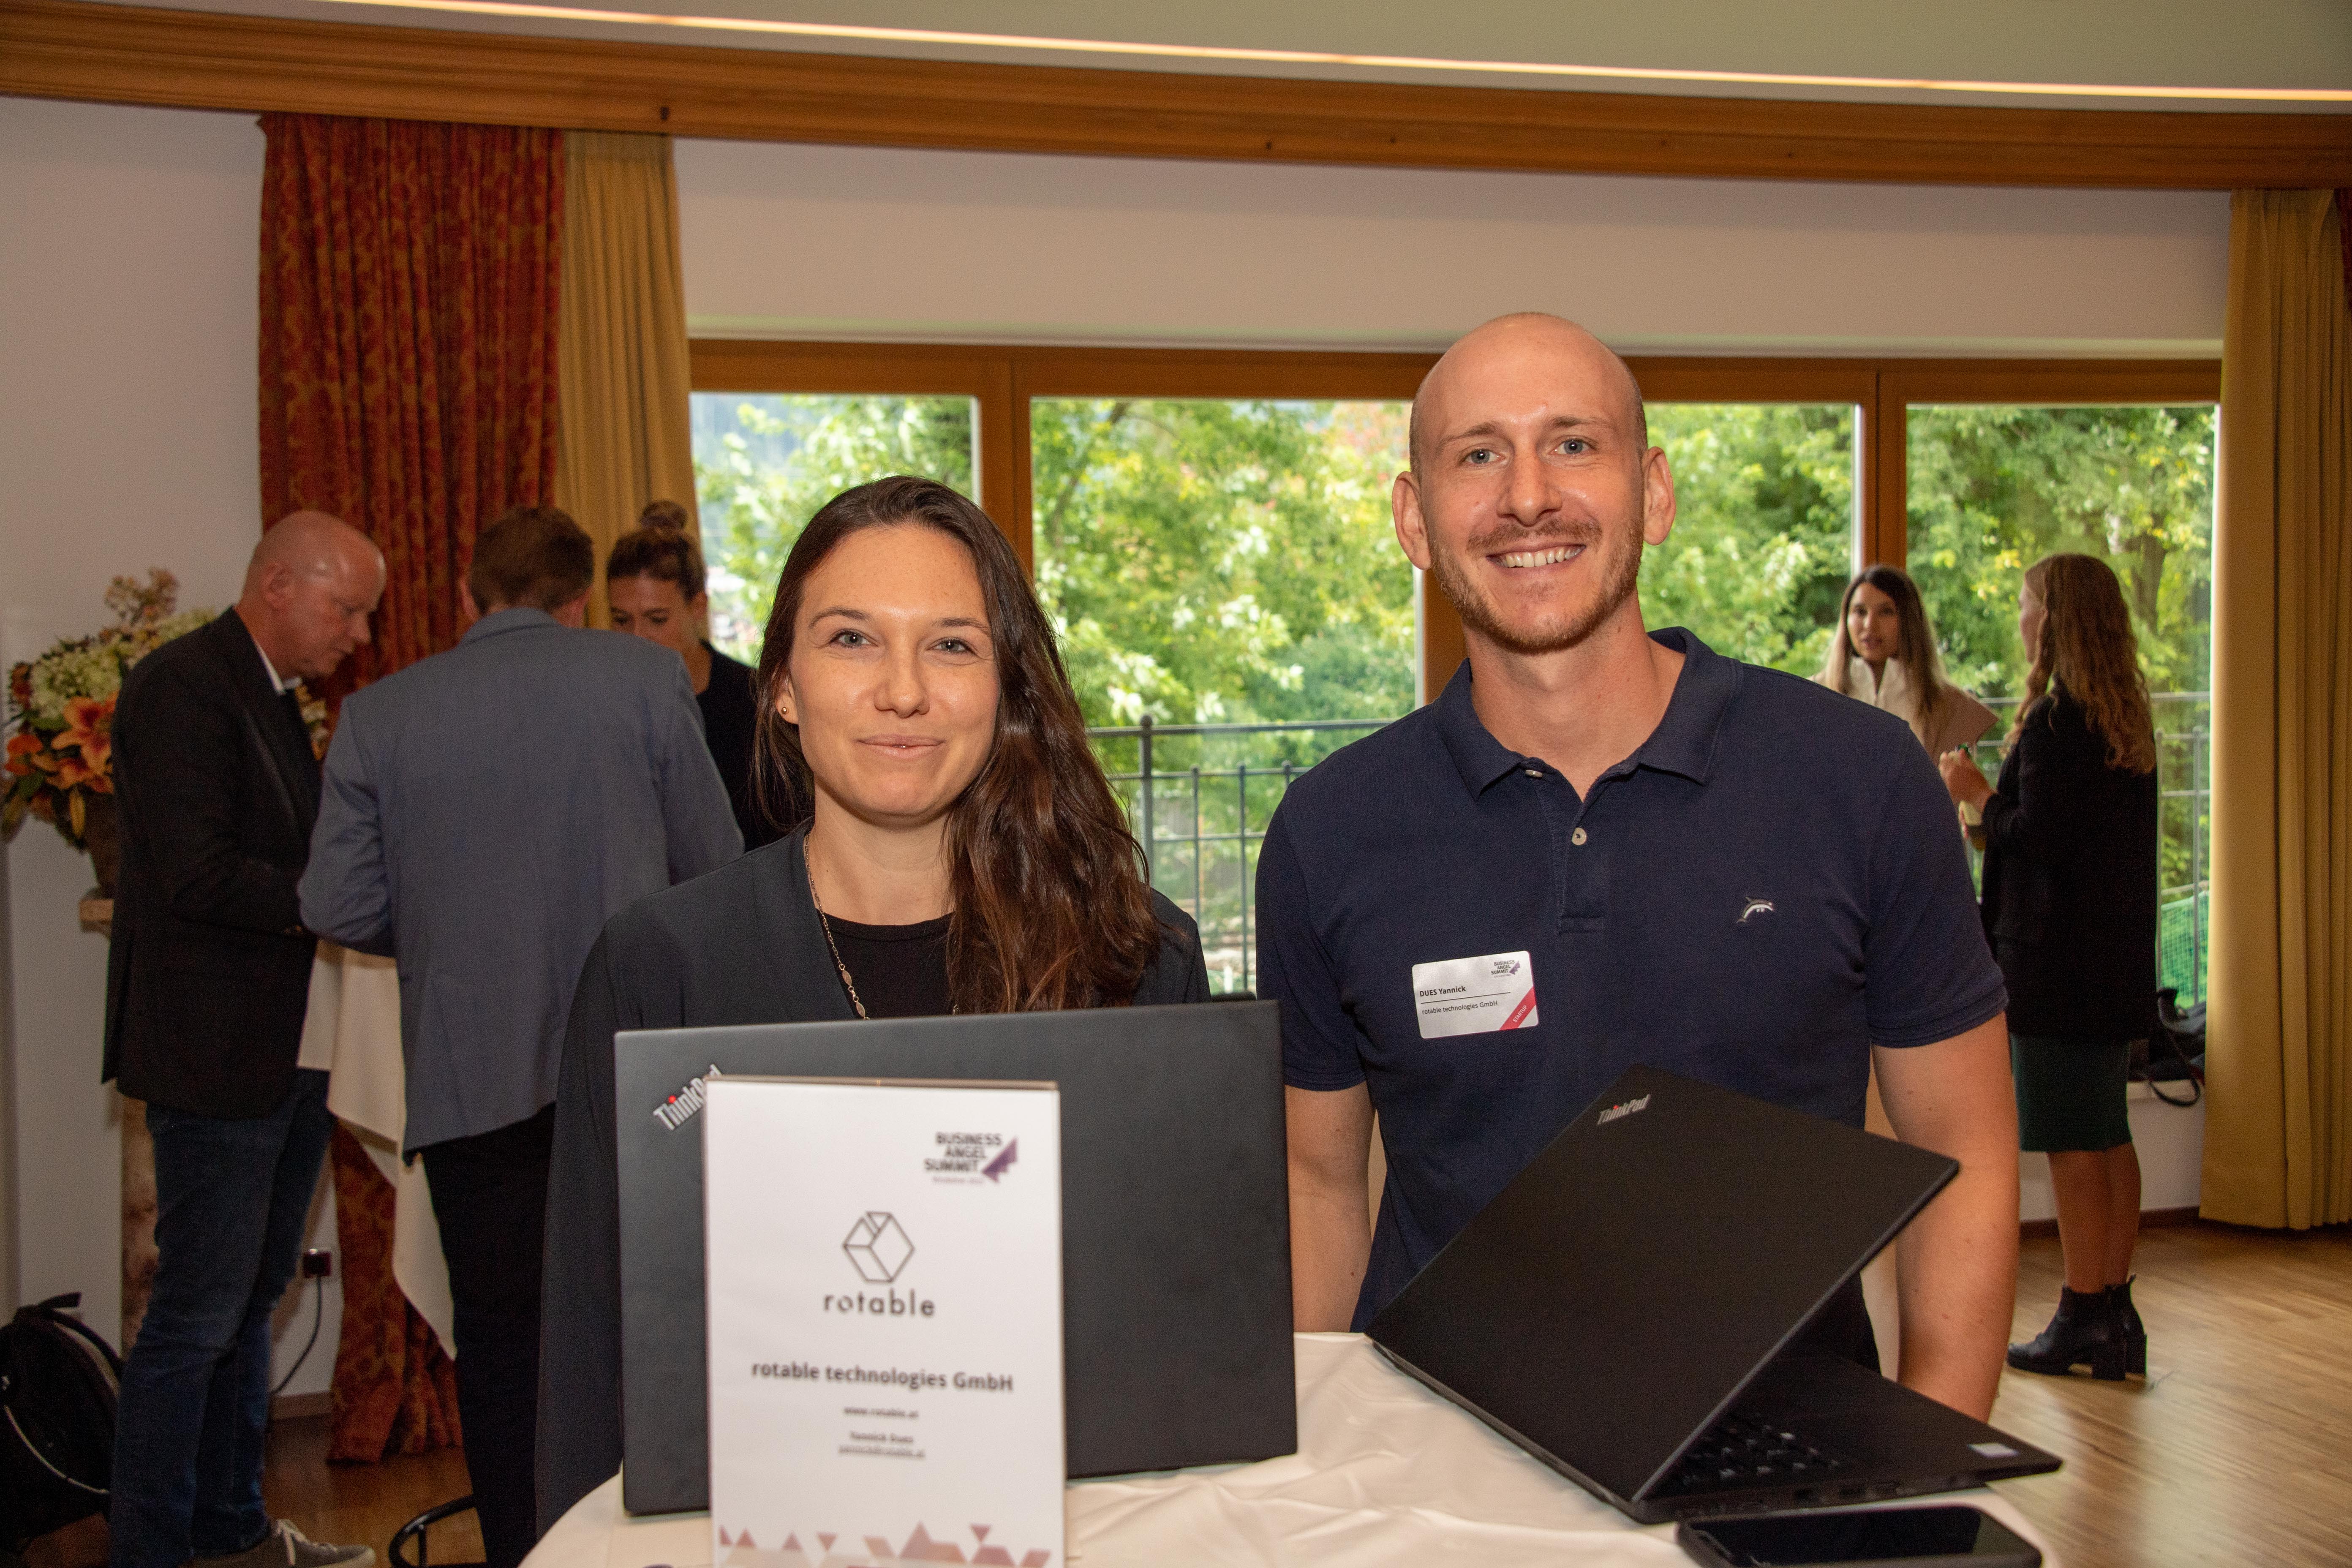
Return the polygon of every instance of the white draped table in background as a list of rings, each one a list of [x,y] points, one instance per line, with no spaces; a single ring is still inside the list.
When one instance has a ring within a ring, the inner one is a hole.
[[[404,1060],[402,1048],[398,982],[394,963],[320,942],[312,976],[300,1056],[304,1066],[329,1066],[329,1109],[350,1128],[395,1192],[395,1215],[391,1251],[394,1279],[449,1353],[455,1355],[449,1282],[421,1161],[404,1163],[400,1156],[404,1126]]]
[[[1688,1568],[1670,1526],[1640,1527],[1392,1367],[1359,1334],[1303,1334],[1297,1337],[1299,1453],[1267,1461],[1073,1483],[1066,1491],[1067,1556],[1074,1568],[1163,1568],[1174,1564],[1297,1565],[1300,1568],[1412,1568],[1447,1563],[1486,1568]],[[617,1476],[577,1504],[534,1549],[524,1568],[707,1568],[713,1561],[707,1513],[631,1520],[622,1510]],[[2049,1568],[2058,1568],[2049,1548],[2006,1500],[1981,1489],[1942,1500],[1977,1504],[2041,1547]],[[807,1568],[888,1568],[906,1560],[859,1550],[841,1539]]]

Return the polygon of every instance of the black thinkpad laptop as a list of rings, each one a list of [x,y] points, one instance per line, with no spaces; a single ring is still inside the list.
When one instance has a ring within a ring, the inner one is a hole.
[[[2059,1468],[2059,1459],[1839,1357],[1784,1352],[1811,1318],[1958,1173],[1952,1160],[1655,1069],[1635,1067],[1583,1112],[1375,1317],[1367,1332],[1401,1367],[1639,1521],[1823,1505],[1948,1490]]]
[[[624,1503],[633,1514],[707,1507],[708,1446],[700,1081],[709,1071],[777,1077],[1055,1081],[1062,1094],[1066,1453],[1071,1476],[1113,1474],[1289,1455],[1297,1446],[1283,1096],[1276,1005],[1255,1003],[626,1033],[616,1037],[615,1076],[624,1356]]]

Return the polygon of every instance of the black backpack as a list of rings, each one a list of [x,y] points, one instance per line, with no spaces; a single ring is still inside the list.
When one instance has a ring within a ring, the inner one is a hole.
[[[101,1337],[68,1314],[80,1299],[74,1292],[21,1308],[0,1332],[0,1549],[16,1553],[29,1541],[101,1511],[108,1506],[121,1359]]]

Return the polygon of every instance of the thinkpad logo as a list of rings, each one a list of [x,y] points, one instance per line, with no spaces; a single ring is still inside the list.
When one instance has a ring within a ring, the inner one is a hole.
[[[668,1131],[676,1131],[703,1108],[707,1098],[707,1079],[722,1076],[718,1067],[714,1063],[707,1068],[706,1075],[691,1079],[653,1110],[654,1118]]]
[[[1629,1116],[1643,1110],[1650,1103],[1651,1096],[1645,1095],[1635,1100],[1617,1104],[1602,1111],[1597,1120],[1597,1125],[1605,1124]]]

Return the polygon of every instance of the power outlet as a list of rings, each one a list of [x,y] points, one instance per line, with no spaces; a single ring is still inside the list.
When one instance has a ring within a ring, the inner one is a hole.
[[[304,1250],[300,1261],[300,1276],[305,1279],[327,1279],[333,1275],[333,1253],[326,1248],[312,1248]]]

